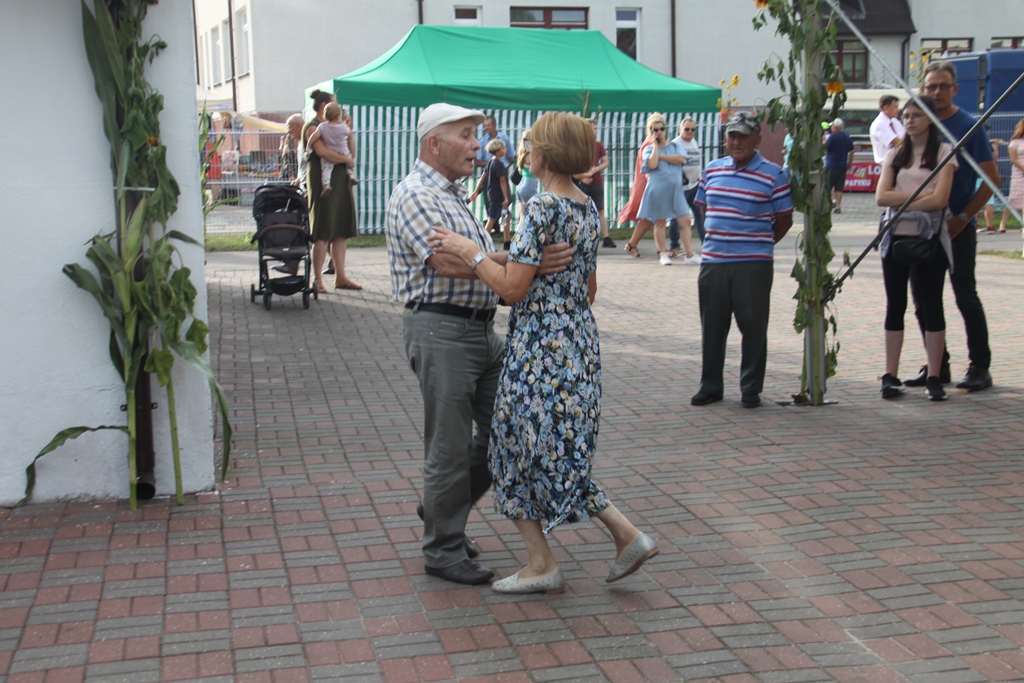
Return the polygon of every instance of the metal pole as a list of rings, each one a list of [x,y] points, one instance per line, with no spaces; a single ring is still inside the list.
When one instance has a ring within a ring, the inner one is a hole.
[[[232,0],[227,0],[229,33],[228,37],[230,54],[232,97],[232,110],[236,115],[238,112],[238,106],[236,82],[236,61],[234,45],[235,43],[234,36],[233,15]]]

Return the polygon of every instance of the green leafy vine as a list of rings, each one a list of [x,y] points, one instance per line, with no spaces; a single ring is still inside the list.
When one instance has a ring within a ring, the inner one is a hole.
[[[225,476],[229,461],[232,431],[228,419],[226,396],[203,355],[207,348],[208,326],[193,315],[197,291],[173,241],[199,244],[188,235],[167,229],[167,218],[176,211],[179,188],[166,163],[166,147],[160,142],[159,115],[163,108],[163,98],[145,79],[144,71],[167,45],[157,37],[142,41],[142,26],[151,0],[95,0],[93,12],[85,2],[81,4],[86,55],[94,76],[95,88],[103,109],[103,130],[110,144],[116,215],[116,229],[92,237],[86,255],[93,268],[68,263],[62,270],[77,286],[93,295],[111,327],[109,355],[125,386],[127,420],[125,426],[73,427],[60,431],[26,468],[26,493],[19,506],[30,498],[36,480],[34,467],[39,458],[68,441],[91,431],[113,429],[127,432],[130,505],[137,506],[137,420],[136,387],[141,373],[152,373],[166,390],[177,500],[184,503],[172,369],[177,356],[201,371],[207,378],[221,414],[224,444],[221,477]]]
[[[793,325],[797,333],[808,333],[822,342],[806,344],[800,394],[793,395],[796,402],[820,405],[823,401],[825,378],[835,375],[840,345],[836,337],[837,323],[832,303],[835,293],[830,290],[835,277],[828,268],[835,255],[828,236],[831,226],[831,203],[825,187],[823,166],[824,146],[820,124],[828,98],[832,97],[830,119],[836,115],[846,100],[841,74],[832,52],[836,31],[834,21],[822,22],[819,0],[754,0],[758,11],[752,22],[756,31],[773,23],[777,34],[789,40],[789,51],[785,56],[773,55],[763,62],[757,77],[764,82],[777,84],[783,94],[768,101],[766,108],[767,123],[783,123],[793,138],[793,146],[788,163],[791,174],[791,190],[795,209],[806,216],[805,229],[798,240],[799,254],[791,274],[798,284],[794,298],[797,302]],[[823,369],[825,375],[815,380],[811,376],[815,367]],[[843,262],[849,264],[849,255],[844,253]]]

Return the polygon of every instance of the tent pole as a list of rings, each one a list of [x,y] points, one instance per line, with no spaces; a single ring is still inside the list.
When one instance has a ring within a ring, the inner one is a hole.
[[[424,23],[423,4],[423,0],[417,0],[418,8],[418,24],[422,25]]]

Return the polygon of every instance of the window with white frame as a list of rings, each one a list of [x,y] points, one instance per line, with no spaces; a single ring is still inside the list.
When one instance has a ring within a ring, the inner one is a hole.
[[[640,60],[639,26],[640,28],[640,9],[634,8],[616,8],[616,44],[620,50],[635,60]]]
[[[481,7],[459,6],[455,6],[454,11],[454,25],[459,26],[481,26]]]
[[[223,64],[224,81],[226,82],[232,79],[234,72],[231,57],[231,43],[230,26],[228,21],[224,20],[221,25],[222,66]]]
[[[235,53],[237,65],[237,71],[239,75],[244,75],[249,73],[249,29],[247,17],[247,8],[244,7],[235,12],[234,25],[236,36],[235,49]]]
[[[220,32],[219,27],[216,27],[210,31],[209,37],[210,39],[211,76],[210,85],[216,85],[222,83],[221,58],[222,50]]]

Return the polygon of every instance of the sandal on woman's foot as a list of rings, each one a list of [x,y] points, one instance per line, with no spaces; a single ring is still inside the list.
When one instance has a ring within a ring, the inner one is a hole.
[[[335,289],[356,290],[361,290],[364,288],[362,286],[349,280],[341,282],[335,282]]]
[[[635,258],[642,258],[642,255],[639,251],[637,247],[632,245],[631,243],[627,242],[624,247],[624,251],[625,251]]]
[[[315,291],[318,293],[328,293],[328,291],[321,280],[315,280]]]

